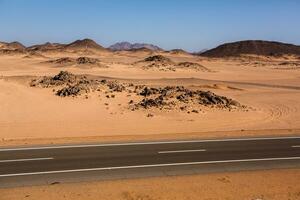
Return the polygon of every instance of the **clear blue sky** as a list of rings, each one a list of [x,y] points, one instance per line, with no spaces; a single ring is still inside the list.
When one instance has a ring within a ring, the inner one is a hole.
[[[27,45],[49,41],[66,43],[81,38],[92,38],[103,46],[107,46],[120,41],[153,43],[166,49],[181,48],[191,51],[197,51],[202,49],[211,48],[223,42],[251,39],[276,40],[300,45],[300,0],[195,0],[0,0],[0,41],[19,41]]]

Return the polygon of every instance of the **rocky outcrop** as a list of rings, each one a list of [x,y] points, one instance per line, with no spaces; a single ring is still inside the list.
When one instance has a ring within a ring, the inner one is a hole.
[[[100,92],[108,98],[114,98],[116,97],[115,93],[127,93],[127,96],[135,95],[137,100],[130,100],[127,107],[133,111],[141,109],[149,110],[150,109],[169,110],[186,111],[190,113],[197,113],[204,107],[233,110],[232,109],[246,108],[238,102],[225,96],[221,96],[209,91],[195,90],[189,89],[183,86],[150,87],[143,85],[135,85],[131,83],[122,83],[116,80],[108,80],[104,79],[100,80],[96,79],[92,79],[82,75],[75,75],[66,71],[62,71],[56,75],[51,77],[47,76],[32,80],[31,85],[33,87],[52,88],[56,95],[62,97],[66,97],[70,96],[74,97],[92,92]]]

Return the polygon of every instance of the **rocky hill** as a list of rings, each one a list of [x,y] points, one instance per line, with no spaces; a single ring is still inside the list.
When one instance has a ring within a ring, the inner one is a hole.
[[[215,48],[204,52],[200,54],[201,56],[212,57],[222,57],[239,56],[244,54],[248,54],[266,56],[279,56],[289,54],[296,55],[300,55],[300,46],[278,42],[269,41],[255,40],[248,40],[246,41],[242,41],[230,43],[227,43],[219,46]]]
[[[26,47],[22,44],[19,42],[13,42],[9,43],[5,42],[0,42],[0,49],[3,50],[19,50],[21,51],[25,50]]]
[[[54,43],[47,42],[47,43],[35,45],[28,47],[27,50],[32,51],[43,51],[56,50],[63,49],[64,45],[65,46],[64,44]]]
[[[104,50],[105,48],[98,44],[94,41],[90,39],[85,39],[81,40],[77,40],[69,44],[65,45],[64,49],[65,48],[70,49],[89,49],[100,50]]]

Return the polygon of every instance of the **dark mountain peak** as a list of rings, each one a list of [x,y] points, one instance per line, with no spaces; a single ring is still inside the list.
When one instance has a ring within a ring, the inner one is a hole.
[[[267,56],[279,56],[283,55],[288,54],[300,55],[300,46],[278,42],[273,41],[253,40],[244,40],[246,41],[241,41],[223,44],[213,49],[204,52],[200,54],[201,56],[214,57],[222,57],[239,56],[245,54],[249,54]]]
[[[22,43],[15,41],[7,44],[9,45],[9,46],[16,49],[23,50],[26,48]]]
[[[68,48],[72,48],[85,49],[98,49],[100,50],[105,49],[100,45],[98,44],[94,41],[90,39],[86,39],[88,38],[81,40],[77,40],[65,46]]]

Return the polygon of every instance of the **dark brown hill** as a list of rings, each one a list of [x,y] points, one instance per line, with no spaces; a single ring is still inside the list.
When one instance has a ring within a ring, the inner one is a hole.
[[[19,42],[13,42],[9,43],[5,42],[0,42],[0,49],[3,50],[15,50],[24,51],[26,47],[22,44]]]
[[[200,54],[201,56],[212,57],[222,57],[239,56],[243,54],[261,55],[264,56],[279,56],[288,54],[295,55],[300,55],[300,46],[289,44],[277,42],[270,41],[254,40],[249,40],[245,41],[242,41],[230,43],[227,43],[219,46],[215,48],[204,52]]]
[[[105,50],[105,48],[98,44],[94,41],[90,39],[84,39],[82,40],[77,40],[71,43],[66,45],[65,48],[72,49],[90,49],[101,50]]]

